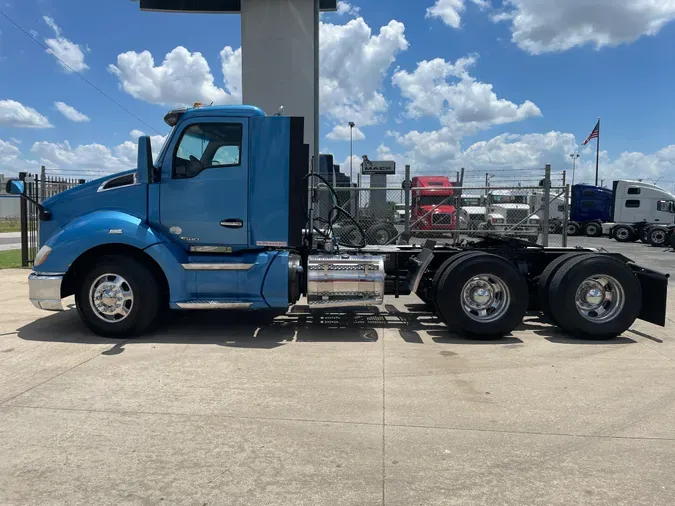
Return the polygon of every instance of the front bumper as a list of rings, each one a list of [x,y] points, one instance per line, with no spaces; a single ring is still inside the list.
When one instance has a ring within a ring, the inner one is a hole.
[[[61,299],[61,286],[63,278],[63,274],[39,273],[32,273],[29,277],[29,299],[36,308],[51,311],[63,311]]]

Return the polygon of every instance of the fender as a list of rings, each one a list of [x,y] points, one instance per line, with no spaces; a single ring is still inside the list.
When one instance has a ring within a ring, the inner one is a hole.
[[[35,272],[65,273],[76,259],[82,254],[92,248],[107,244],[122,244],[132,246],[142,250],[161,242],[163,237],[150,227],[140,218],[123,212],[110,210],[94,211],[70,222],[46,241],[45,245],[51,247],[52,251],[42,264],[34,268]]]

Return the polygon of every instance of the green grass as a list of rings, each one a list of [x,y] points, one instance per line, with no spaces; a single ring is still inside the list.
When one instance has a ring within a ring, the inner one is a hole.
[[[0,220],[0,233],[5,232],[20,232],[20,224],[19,220]]]
[[[0,251],[0,269],[13,268],[21,268],[21,250],[8,250],[4,251]]]

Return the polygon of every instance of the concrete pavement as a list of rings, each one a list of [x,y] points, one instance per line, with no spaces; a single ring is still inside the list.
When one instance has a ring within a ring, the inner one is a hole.
[[[174,314],[157,333],[135,340],[106,340],[84,330],[74,309],[57,315],[35,310],[27,300],[26,271],[10,270],[0,274],[0,303],[4,308],[0,334],[0,504],[352,504],[356,505],[537,504],[672,504],[675,491],[671,470],[675,455],[675,335],[672,321],[666,329],[640,322],[620,339],[604,342],[579,341],[530,317],[513,336],[497,341],[471,341],[452,335],[412,297],[386,300],[385,306],[342,313],[308,314],[302,307],[270,323],[251,316],[207,312]],[[675,297],[670,297],[670,312],[675,315]]]

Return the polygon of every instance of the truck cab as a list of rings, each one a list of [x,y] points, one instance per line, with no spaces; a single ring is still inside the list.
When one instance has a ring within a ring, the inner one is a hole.
[[[653,184],[639,181],[619,180],[613,183],[613,222],[608,226],[610,235],[620,242],[624,242],[643,237],[643,232],[648,228],[660,225],[667,227],[675,223],[675,195]]]
[[[424,233],[428,234],[455,230],[455,224],[454,186],[446,176],[415,176],[412,181],[411,230],[415,233]]]
[[[540,231],[541,221],[538,215],[532,212],[530,208],[530,198],[528,192],[523,190],[493,190],[488,193],[488,203],[487,228],[505,234],[526,239],[532,242],[537,242]]]

